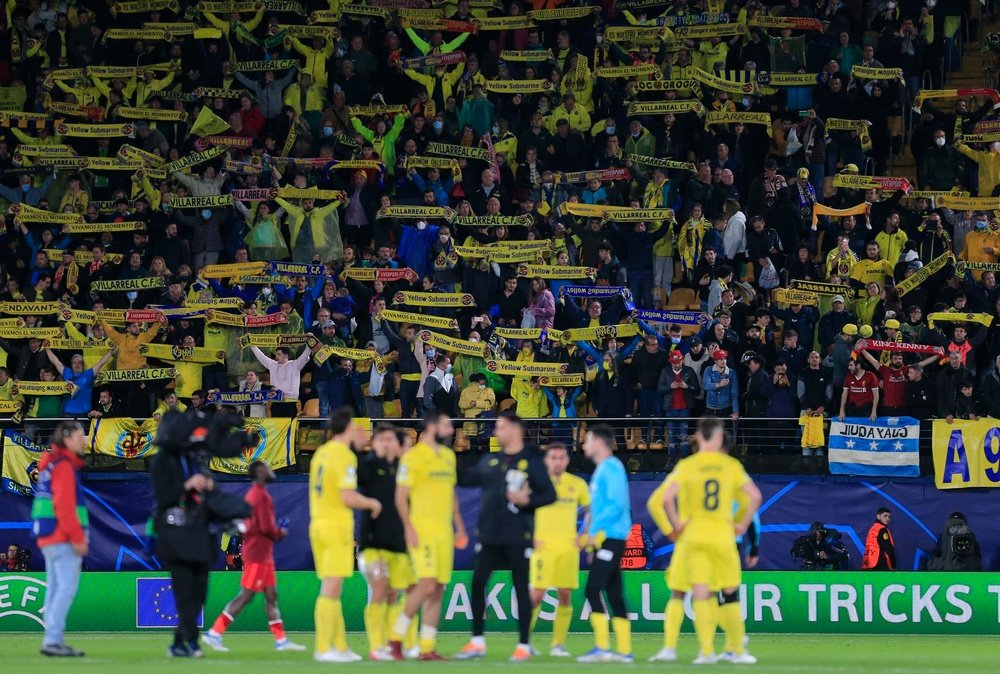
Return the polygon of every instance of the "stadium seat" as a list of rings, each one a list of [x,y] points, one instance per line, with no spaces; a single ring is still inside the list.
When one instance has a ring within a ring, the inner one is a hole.
[[[697,301],[697,295],[693,289],[689,288],[675,288],[672,292],[667,305],[667,309],[680,310],[688,310],[689,306]]]
[[[311,398],[313,399],[306,400],[302,408],[300,416],[318,418],[320,407],[318,398]]]

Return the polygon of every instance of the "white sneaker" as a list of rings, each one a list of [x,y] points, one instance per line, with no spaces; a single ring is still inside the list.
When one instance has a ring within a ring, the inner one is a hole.
[[[714,653],[709,655],[704,655],[700,654],[692,663],[694,665],[704,665],[715,664],[719,661],[717,657]]]
[[[325,653],[318,653],[314,654],[314,660],[318,662],[333,663],[348,663],[357,662],[363,659],[358,655],[349,650],[343,651],[330,650]]]
[[[420,650],[419,645],[417,645],[405,651],[405,657],[410,660],[416,660],[420,654]]]
[[[748,652],[744,651],[744,652],[738,655],[733,655],[729,661],[734,664],[757,664],[757,658]]]
[[[728,652],[728,651],[720,654],[716,656],[716,662],[731,662],[735,655],[733,652]]]
[[[292,642],[287,639],[285,639],[280,642],[275,642],[275,650],[280,651],[299,652],[307,650],[306,646]]]
[[[388,648],[381,648],[370,652],[369,659],[373,661],[393,661],[394,659],[391,654]]]
[[[550,657],[558,657],[562,658],[567,657],[571,657],[571,653],[566,649],[564,645],[560,644],[551,647],[549,654]]]
[[[221,635],[217,635],[207,632],[201,635],[201,641],[207,646],[218,652],[231,652],[223,643]]]
[[[664,647],[659,652],[648,659],[649,662],[673,662],[677,660],[677,654],[676,649],[673,649]]]
[[[576,661],[582,663],[602,663],[611,662],[613,659],[613,655],[611,651],[595,648],[585,654],[576,658]]]
[[[533,643],[531,644],[530,645],[530,651],[532,656],[535,657],[539,657],[543,654],[542,653]]]

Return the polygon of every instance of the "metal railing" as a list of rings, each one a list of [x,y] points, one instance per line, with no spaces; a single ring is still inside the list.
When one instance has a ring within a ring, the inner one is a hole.
[[[699,418],[645,417],[605,418],[590,417],[558,419],[548,418],[524,419],[527,442],[541,447],[552,442],[561,442],[570,449],[572,471],[588,471],[591,467],[581,451],[586,431],[596,423],[610,426],[614,434],[616,454],[624,461],[630,472],[662,472],[670,469],[679,458],[689,453],[689,438]],[[742,418],[724,420],[733,442],[734,452],[753,473],[789,473],[822,474],[828,472],[824,457],[804,457],[801,445],[802,434],[798,418]],[[461,463],[475,462],[482,454],[500,450],[492,434],[496,421],[494,416],[470,419],[458,418],[452,419],[455,430],[453,445]],[[307,472],[313,451],[327,439],[324,418],[300,416],[294,447],[297,460],[286,472]],[[94,471],[146,471],[147,459],[129,459],[87,445],[87,469]],[[52,431],[61,419],[26,419],[23,424],[2,423],[3,428],[16,430],[39,444],[47,444]],[[920,433],[921,472],[925,475],[933,474],[931,445],[932,425],[930,421],[922,421]],[[419,419],[382,418],[370,420],[372,429],[379,423],[388,423],[407,430],[415,438],[420,423]],[[83,423],[89,434],[90,419],[83,419]],[[361,451],[371,449],[366,439]]]

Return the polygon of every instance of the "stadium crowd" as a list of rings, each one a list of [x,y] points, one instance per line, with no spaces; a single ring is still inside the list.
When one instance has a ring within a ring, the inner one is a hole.
[[[688,419],[706,412],[735,418],[903,415],[950,418],[1000,417],[1000,334],[996,325],[1000,227],[983,198],[999,193],[1000,143],[986,140],[997,127],[997,92],[937,96],[941,66],[959,67],[955,37],[964,8],[954,0],[850,3],[795,0],[773,8],[759,2],[480,2],[225,2],[19,3],[7,0],[0,11],[0,194],[10,205],[3,210],[0,397],[29,417],[158,415],[173,407],[231,404],[249,415],[295,416],[312,397],[320,416],[346,403],[367,418],[439,409],[471,419],[489,418],[511,405],[523,417],[669,417],[648,441],[683,452]],[[911,184],[884,175],[908,141],[918,168]],[[484,424],[468,423],[467,434],[489,436]],[[934,90],[920,89],[927,71]],[[75,384],[59,396],[59,380]]]

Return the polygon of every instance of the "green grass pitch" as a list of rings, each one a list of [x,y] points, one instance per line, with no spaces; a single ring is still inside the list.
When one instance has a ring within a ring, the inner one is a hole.
[[[0,637],[0,667],[7,672],[123,674],[183,674],[189,672],[284,672],[346,669],[389,672],[401,667],[409,671],[428,670],[465,674],[511,667],[527,672],[581,674],[588,669],[607,671],[702,671],[707,668],[690,666],[696,650],[694,635],[682,634],[678,663],[647,663],[645,659],[658,650],[663,638],[658,635],[635,635],[634,646],[637,662],[633,665],[583,665],[571,660],[541,656],[528,663],[513,666],[506,661],[517,639],[511,634],[488,635],[489,657],[481,662],[395,663],[322,664],[311,661],[312,634],[291,634],[290,638],[311,647],[306,653],[275,653],[270,634],[230,634],[225,642],[232,652],[224,654],[207,651],[205,660],[167,660],[164,653],[170,636],[161,632],[154,634],[68,634],[68,643],[87,652],[87,657],[79,660],[52,660],[38,654],[41,634],[5,634]],[[737,668],[760,672],[819,674],[848,674],[923,673],[953,671],[985,672],[996,668],[995,637],[946,637],[870,635],[856,636],[826,635],[751,635],[750,650],[760,659],[757,665],[750,667],[721,663],[713,667],[727,669]],[[463,645],[468,635],[446,634],[439,640],[441,653],[451,655]],[[571,635],[568,646],[575,656],[590,648],[592,642],[586,634]],[[356,652],[363,653],[365,644],[364,634],[350,634],[349,643]],[[538,635],[537,646],[547,653],[548,635]]]

